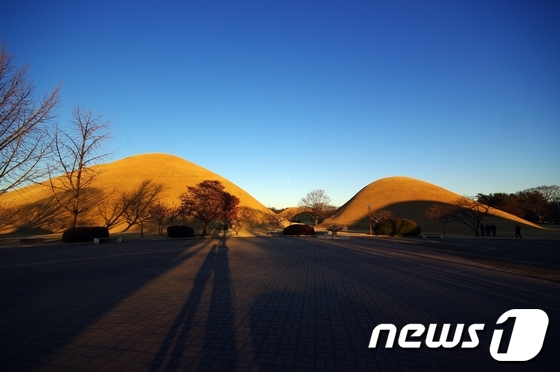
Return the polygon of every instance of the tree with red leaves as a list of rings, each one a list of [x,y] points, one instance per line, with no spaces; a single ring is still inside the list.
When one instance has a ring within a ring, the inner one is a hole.
[[[202,234],[206,236],[208,226],[210,222],[216,219],[220,219],[224,221],[233,220],[237,219],[239,198],[227,192],[221,182],[214,180],[206,180],[193,187],[188,186],[188,191],[180,196],[182,214],[191,216],[203,222],[203,229]]]

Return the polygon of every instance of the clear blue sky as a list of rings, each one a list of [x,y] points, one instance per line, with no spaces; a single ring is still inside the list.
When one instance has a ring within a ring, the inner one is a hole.
[[[335,205],[342,205],[363,187],[380,178],[397,175],[415,177],[465,195],[498,192],[514,192],[541,185],[560,184],[560,1],[117,1],[4,1],[0,4],[0,38],[18,65],[29,64],[38,91],[45,93],[63,81],[59,124],[69,123],[71,110],[78,102],[113,120],[113,138],[106,148],[116,151],[110,161],[139,153],[160,152],[175,154],[217,173],[242,187],[266,206],[283,207],[295,204],[313,189],[324,189]]]

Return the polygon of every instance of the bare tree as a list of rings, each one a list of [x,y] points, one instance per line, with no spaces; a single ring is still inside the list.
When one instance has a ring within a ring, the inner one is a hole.
[[[164,184],[156,184],[149,180],[144,180],[139,187],[129,192],[123,193],[123,203],[126,207],[123,211],[123,216],[128,225],[123,231],[124,232],[134,225],[138,224],[140,227],[140,232],[142,238],[144,236],[143,231],[144,223],[151,220],[152,216],[149,212],[151,207],[156,203],[159,196],[164,189]]]
[[[157,200],[160,193],[165,187],[161,184],[153,184],[151,180],[145,180],[137,188],[130,191],[117,194],[113,191],[110,195],[106,196],[98,206],[99,215],[103,218],[105,227],[109,229],[127,223],[127,227],[122,231],[126,231],[136,224],[142,224],[147,221],[154,221],[158,223],[160,236],[162,233],[163,225],[178,217],[178,208],[167,207]]]
[[[129,210],[134,202],[134,198],[128,196],[130,193],[122,192],[117,195],[114,191],[108,195],[102,196],[102,201],[98,205],[98,211],[104,222],[104,226],[109,229],[124,224],[126,221],[124,215],[125,211]],[[138,191],[134,191],[133,194]]]
[[[474,232],[477,237],[479,236],[479,227],[484,217],[488,215],[492,207],[479,202],[470,197],[461,197],[453,204],[454,210],[452,216],[453,220],[469,227]]]
[[[309,210],[305,213],[309,214],[310,218],[314,220],[316,225],[334,212],[337,208],[330,204],[331,200],[322,189],[318,189],[308,193],[308,194],[299,201],[298,205],[303,208],[307,208]]]
[[[102,150],[102,145],[110,136],[110,122],[103,120],[103,115],[94,115],[91,110],[84,110],[78,105],[73,112],[72,126],[69,132],[57,130],[54,139],[54,143],[56,151],[56,167],[51,172],[50,187],[58,203],[72,215],[72,227],[76,226],[79,215],[100,202],[101,194],[99,190],[95,190],[91,185],[101,171],[101,167],[94,167],[110,154]],[[57,170],[63,173],[55,182],[51,174]]]
[[[383,209],[379,209],[381,210],[376,210],[371,216],[371,220],[375,222],[376,223],[378,223],[384,220],[389,219],[393,217],[393,213],[391,211]]]
[[[429,219],[437,221],[443,224],[443,228],[442,235],[445,236],[446,226],[451,222],[455,221],[456,211],[457,213],[456,207],[448,204],[437,204],[432,206],[426,210],[426,215]]]
[[[51,148],[50,134],[54,131],[54,124],[51,123],[55,116],[55,110],[59,103],[59,95],[60,85],[54,88],[52,92],[41,99],[36,97],[35,88],[28,78],[28,67],[18,69],[13,66],[13,56],[8,53],[0,43],[0,194],[31,182],[35,182],[48,175],[44,160],[50,152]]]
[[[153,221],[157,222],[158,226],[158,234],[161,235],[163,234],[163,229],[165,225],[170,223],[178,217],[180,211],[177,206],[168,206],[160,202],[158,202],[148,208],[148,213],[150,217]]]
[[[266,221],[268,224],[270,226],[275,229],[281,227],[283,218],[282,217],[279,213],[274,212],[274,213],[266,215]]]

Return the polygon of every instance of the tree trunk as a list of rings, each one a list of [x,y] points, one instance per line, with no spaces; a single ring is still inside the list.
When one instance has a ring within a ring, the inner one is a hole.
[[[78,211],[74,210],[76,211],[73,211],[73,217],[72,228],[75,228],[77,223]]]

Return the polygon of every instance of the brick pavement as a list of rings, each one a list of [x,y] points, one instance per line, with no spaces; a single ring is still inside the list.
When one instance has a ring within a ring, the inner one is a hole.
[[[418,254],[419,248],[404,245],[397,240],[358,238],[346,240],[327,240],[300,237],[262,237],[252,238],[173,240],[100,245],[78,245],[0,249],[0,370],[107,371],[125,370],[154,371],[207,370],[258,371],[453,370],[549,370],[559,364],[560,284],[511,274],[454,261],[431,251],[429,257]],[[447,323],[486,323],[485,331],[479,333],[480,345],[477,349],[402,349],[368,348],[372,330],[378,323],[393,323],[399,328],[408,323]],[[550,324],[544,348],[534,360],[528,363],[505,364],[494,361],[488,351],[495,322],[502,313],[513,308],[541,308],[548,313]]]

